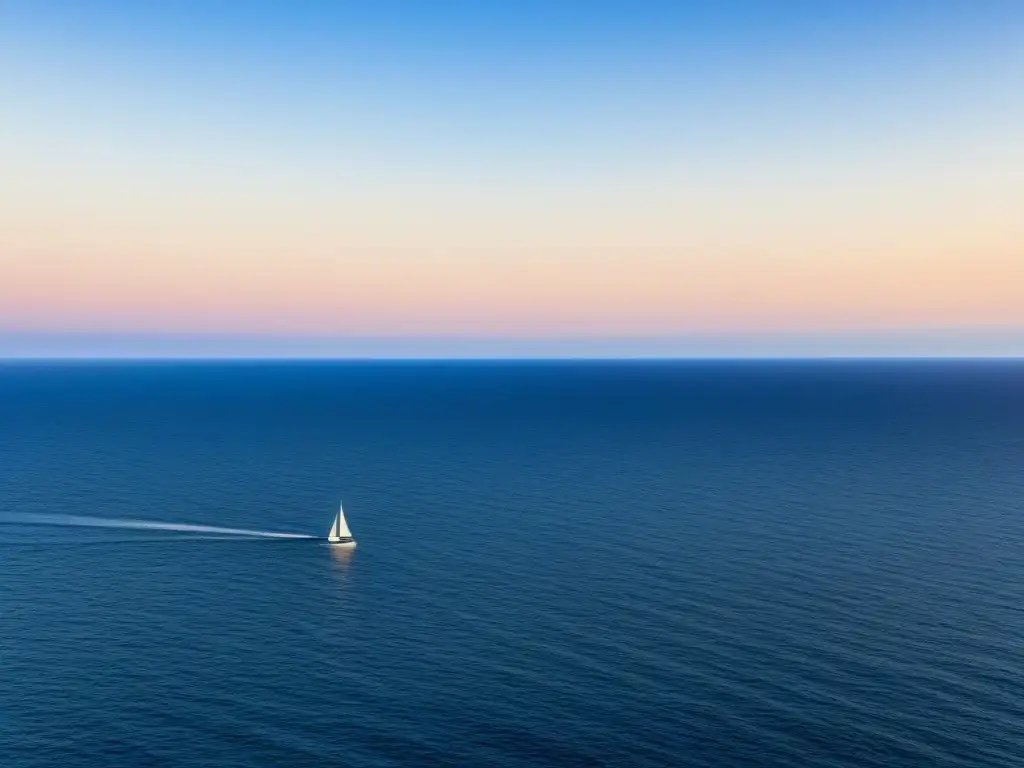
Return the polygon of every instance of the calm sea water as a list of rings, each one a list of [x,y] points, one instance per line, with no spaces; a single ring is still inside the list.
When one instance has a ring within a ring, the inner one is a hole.
[[[1024,766],[1024,363],[777,363],[11,364],[0,366],[0,763],[7,768],[38,766]],[[75,525],[64,516],[188,524],[325,535],[341,496],[360,548],[341,555],[321,542]]]

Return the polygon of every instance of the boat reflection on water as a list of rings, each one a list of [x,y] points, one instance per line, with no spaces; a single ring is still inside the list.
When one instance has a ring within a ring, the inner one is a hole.
[[[355,553],[356,547],[349,547],[327,546],[334,561],[344,569],[347,569],[351,563]]]

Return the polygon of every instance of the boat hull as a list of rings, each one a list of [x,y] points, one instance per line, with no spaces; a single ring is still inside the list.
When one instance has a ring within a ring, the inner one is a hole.
[[[328,538],[328,544],[335,547],[355,548],[356,544],[355,540],[352,538],[344,538],[334,539]]]

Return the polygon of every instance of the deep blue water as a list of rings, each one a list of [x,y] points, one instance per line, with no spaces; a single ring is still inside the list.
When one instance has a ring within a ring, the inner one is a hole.
[[[1024,364],[1005,362],[0,364],[0,766],[57,766],[1021,766],[1024,757]],[[360,547],[347,558],[314,540],[280,540],[27,523],[64,515],[185,523],[325,535],[341,495]]]

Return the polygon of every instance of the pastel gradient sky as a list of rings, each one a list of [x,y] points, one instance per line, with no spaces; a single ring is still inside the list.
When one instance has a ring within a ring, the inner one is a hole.
[[[540,1],[138,2],[7,0],[0,4],[0,355],[615,355],[1024,354],[1024,2],[980,0]]]

